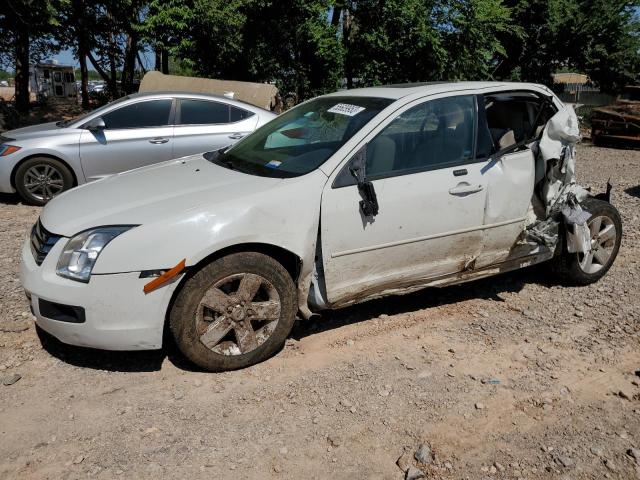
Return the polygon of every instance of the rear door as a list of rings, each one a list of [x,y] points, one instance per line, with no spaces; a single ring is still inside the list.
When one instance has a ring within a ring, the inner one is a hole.
[[[171,121],[173,102],[172,98],[163,98],[138,101],[112,110],[102,115],[106,128],[98,131],[83,130],[80,140],[80,154],[82,167],[88,182],[108,175],[172,159],[172,148],[173,128]]]
[[[406,107],[383,127],[378,127],[366,140],[366,176],[374,186],[379,206],[379,213],[371,217],[364,216],[359,205],[362,197],[349,172],[349,162],[342,168],[336,178],[328,182],[322,197],[321,220],[322,253],[327,299],[332,304],[339,304],[380,292],[413,285],[463,270],[481,253],[486,191],[486,185],[482,170],[486,163],[475,160],[476,99],[472,94],[418,102]]]
[[[484,222],[486,227],[483,254],[477,259],[475,267],[479,267],[505,260],[509,255],[523,230],[529,210],[533,209],[534,187],[536,180],[535,155],[530,147],[539,138],[548,119],[555,113],[555,107],[536,92],[516,91],[514,92],[498,92],[479,96],[478,104],[485,107],[480,109],[479,124],[480,136],[488,138],[489,146],[485,148],[488,156],[484,174],[487,185],[487,196]],[[522,147],[511,153],[498,157],[490,157],[499,147],[499,140],[505,135],[515,143],[523,143]]]
[[[176,125],[174,132],[173,153],[173,158],[209,151],[216,150],[236,142],[241,138],[254,130],[259,117],[252,112],[220,101],[180,98],[178,102]]]

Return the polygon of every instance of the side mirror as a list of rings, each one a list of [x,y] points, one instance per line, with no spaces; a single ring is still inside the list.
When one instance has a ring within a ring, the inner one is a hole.
[[[97,117],[87,122],[89,123],[85,124],[85,128],[92,131],[98,131],[106,129],[106,125],[102,117]]]
[[[359,192],[362,198],[359,203],[362,214],[366,217],[371,217],[379,214],[379,206],[374,186],[371,181],[366,181],[366,144],[358,151],[350,161],[349,170],[356,180]]]

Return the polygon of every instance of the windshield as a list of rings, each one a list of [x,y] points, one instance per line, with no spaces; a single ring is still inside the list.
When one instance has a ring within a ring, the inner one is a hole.
[[[100,113],[110,108],[115,105],[131,98],[130,96],[125,96],[121,98],[107,104],[94,110],[74,118],[66,120],[63,120],[56,122],[56,126],[61,127],[66,127],[72,123],[74,123],[82,121],[90,116],[92,116],[97,113]]]
[[[344,96],[319,97],[302,104],[284,113],[239,142],[215,159],[215,163],[250,174],[280,178],[285,178],[303,175],[312,171],[321,165],[377,114],[394,101],[383,98]]]

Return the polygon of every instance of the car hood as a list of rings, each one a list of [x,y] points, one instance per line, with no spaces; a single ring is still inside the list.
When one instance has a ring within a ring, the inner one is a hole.
[[[44,227],[51,232],[68,237],[86,229],[107,225],[139,225],[163,221],[174,216],[209,205],[230,202],[241,202],[244,197],[261,193],[282,183],[282,179],[255,176],[221,167],[205,159],[202,153],[118,174],[69,190],[48,203],[40,216]]]
[[[56,122],[49,122],[47,123],[39,124],[7,131],[2,133],[2,137],[18,141],[22,140],[26,140],[34,138],[40,138],[44,136],[58,135],[66,130],[65,128],[56,126]]]

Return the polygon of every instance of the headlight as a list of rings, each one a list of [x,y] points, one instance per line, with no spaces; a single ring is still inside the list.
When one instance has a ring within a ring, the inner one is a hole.
[[[21,147],[13,145],[3,144],[1,145],[0,146],[0,157],[6,156],[16,152],[17,151],[21,149]]]
[[[88,283],[91,276],[92,270],[101,252],[107,244],[117,236],[136,226],[134,225],[127,225],[123,226],[116,226],[100,227],[81,232],[69,240],[64,249],[58,261],[56,272],[59,276],[86,283]]]

